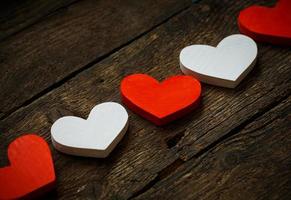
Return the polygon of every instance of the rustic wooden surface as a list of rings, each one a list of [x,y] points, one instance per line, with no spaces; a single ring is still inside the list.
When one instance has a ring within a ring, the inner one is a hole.
[[[109,157],[105,159],[82,158],[66,155],[58,152],[52,147],[50,139],[50,127],[55,120],[64,115],[74,114],[85,118],[93,106],[104,101],[113,101],[120,102],[119,85],[122,78],[130,73],[147,73],[161,80],[171,75],[180,74],[178,56],[181,49],[187,45],[197,43],[215,45],[224,37],[238,32],[236,17],[240,10],[254,3],[265,5],[273,5],[275,1],[261,0],[202,0],[192,4],[190,0],[158,0],[138,1],[130,0],[38,1],[26,0],[23,4],[9,3],[6,7],[17,12],[1,12],[0,59],[0,101],[0,166],[8,165],[6,150],[9,143],[24,133],[36,132],[47,140],[52,150],[57,176],[57,188],[47,195],[47,199],[251,199],[290,199],[291,193],[291,80],[291,59],[290,48],[259,44],[258,65],[236,89],[226,89],[203,84],[203,100],[199,108],[191,114],[164,127],[157,127],[129,111],[130,117],[130,127],[128,133]],[[26,10],[34,10],[29,15]]]

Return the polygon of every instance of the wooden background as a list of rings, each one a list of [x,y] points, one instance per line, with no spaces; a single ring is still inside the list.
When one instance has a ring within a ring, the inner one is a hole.
[[[188,45],[197,43],[215,45],[226,36],[239,32],[236,19],[240,10],[255,3],[263,5],[274,5],[275,0],[201,0],[193,3],[189,0],[61,0],[2,0],[0,9],[0,166],[8,165],[7,150],[8,144],[20,135],[33,132],[45,138],[51,147],[57,178],[57,188],[47,195],[47,199],[205,199],[243,199],[291,199],[291,193],[291,68],[291,59],[290,48],[258,43],[259,49],[258,62],[254,69],[236,89],[227,89],[203,84],[203,100],[199,108],[191,114],[164,127],[158,127],[129,111],[130,117],[130,127],[125,137],[107,159],[98,159],[74,157],[57,152],[52,146],[50,138],[50,128],[53,122],[60,117],[71,114],[86,118],[93,106],[104,101],[113,101],[120,102],[119,85],[122,78],[133,73],[146,73],[160,80],[172,75],[181,74],[178,57],[180,50]]]

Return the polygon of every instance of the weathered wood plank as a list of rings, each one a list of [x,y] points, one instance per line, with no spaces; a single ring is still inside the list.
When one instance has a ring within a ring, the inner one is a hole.
[[[11,35],[16,33],[32,24],[33,24],[42,19],[49,14],[57,10],[58,9],[63,8],[67,6],[76,1],[77,0],[41,0],[37,1],[31,0],[14,1],[8,0],[2,0],[0,4],[0,41]]]
[[[198,158],[194,158],[179,167],[176,171],[166,178],[156,184],[150,189],[135,199],[170,199],[174,197],[177,199],[221,199],[226,200],[239,199],[276,199],[285,200],[290,199],[291,193],[291,184],[290,180],[291,174],[291,159],[290,155],[291,149],[291,96],[280,104],[270,111],[245,127],[242,130],[218,144],[212,149],[202,155]]]
[[[116,0],[102,0],[98,1],[92,0],[84,0],[76,3],[63,10],[60,10],[44,20],[30,27],[18,34],[0,43],[0,63],[1,67],[0,74],[0,103],[0,118],[3,118],[20,107],[28,104],[34,99],[49,91],[60,84],[59,81],[63,80],[63,82],[94,63],[121,47],[165,20],[174,14],[188,7],[192,3],[187,0],[163,0],[159,1],[155,0],[144,1],[126,0],[122,1]],[[48,88],[53,85],[49,90]]]
[[[105,199],[116,197],[125,199],[136,196],[144,192],[160,179],[167,177],[184,162],[190,159],[199,152],[203,151],[202,146],[199,150],[193,144],[198,140],[204,139],[203,147],[207,147],[229,132],[247,124],[273,107],[283,99],[290,95],[290,60],[289,49],[264,45],[260,45],[259,63],[254,70],[238,88],[233,90],[204,85],[203,103],[199,109],[191,115],[165,127],[157,127],[130,112],[130,130],[112,155],[107,159],[92,159],[78,158],[61,154],[53,150],[58,178],[57,196],[61,199],[87,198],[92,199],[96,198]],[[206,0],[170,20],[166,23],[100,62],[76,76],[61,86],[14,113],[0,123],[0,129],[3,134],[0,135],[0,159],[1,165],[5,165],[5,150],[9,142],[25,132],[35,131],[50,141],[50,127],[57,118],[71,112],[76,115],[86,117],[90,110],[95,104],[105,101],[120,101],[119,92],[119,84],[121,79],[128,74],[145,72],[161,80],[170,75],[179,74],[178,59],[179,52],[183,47],[192,43],[206,43],[214,45],[227,35],[237,32],[236,19],[232,17],[241,9],[254,1],[225,1],[225,5],[219,1]],[[209,137],[208,132],[215,128],[217,137]]]

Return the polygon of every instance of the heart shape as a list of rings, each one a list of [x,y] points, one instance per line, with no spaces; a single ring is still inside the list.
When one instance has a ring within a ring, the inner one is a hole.
[[[122,80],[121,85],[121,94],[123,103],[131,109],[138,114],[151,121],[157,125],[163,125],[180,117],[190,112],[197,106],[201,92],[201,86],[199,81],[190,76],[186,76],[182,75],[168,78],[161,83],[160,83],[155,79],[150,76],[143,74],[135,74],[126,77]]]
[[[257,41],[266,42],[283,45],[291,45],[291,0],[279,0],[275,7],[270,8],[261,6],[252,6],[245,9],[240,12],[238,19],[238,24],[241,32],[251,37]]]
[[[91,111],[89,115],[87,120],[78,117],[70,116],[66,116],[59,119],[52,125],[51,130],[51,136],[54,147],[61,152],[73,155],[91,157],[98,157],[103,158],[108,156],[118,143],[122,139],[128,128],[128,116],[127,112],[124,107],[117,103],[111,102],[105,102],[94,107]]]
[[[181,51],[180,56],[180,67],[183,73],[193,76],[201,81],[206,83],[224,87],[233,88],[237,86],[241,81],[251,70],[256,63],[257,51],[257,46],[255,42],[250,38],[246,36],[238,34],[234,34],[225,38],[219,43],[217,47],[214,47],[206,45],[194,45],[186,47]]]
[[[55,175],[52,157],[48,146],[44,139],[36,135],[30,134],[19,137],[11,143],[8,148],[8,158],[10,162],[10,166],[0,168],[0,199],[13,199],[26,198],[28,199],[37,197],[43,193],[48,191],[53,188],[55,181]]]

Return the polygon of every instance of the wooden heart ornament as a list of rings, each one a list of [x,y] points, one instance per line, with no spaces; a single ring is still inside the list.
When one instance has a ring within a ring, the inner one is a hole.
[[[279,0],[275,7],[270,8],[261,6],[252,6],[245,9],[240,12],[238,19],[238,23],[240,31],[245,34],[251,37],[256,41],[267,42],[275,44],[286,45],[291,45],[291,0]]]
[[[217,47],[214,47],[206,45],[194,45],[186,47],[181,51],[180,56],[180,67],[183,73],[194,76],[194,77],[203,82],[210,84],[224,87],[233,88],[237,86],[242,80],[251,70],[256,63],[257,51],[257,46],[255,42],[250,38],[246,36],[238,34],[234,34],[225,38],[219,43]]]
[[[117,103],[111,102],[108,102],[97,105],[91,111],[87,120],[78,117],[70,116],[66,116],[59,119],[52,125],[51,130],[51,137],[54,147],[61,152],[73,155],[91,157],[98,157],[103,158],[108,156],[118,143],[122,139],[128,128],[128,116],[127,112],[124,107]]]
[[[121,94],[123,103],[136,113],[158,125],[163,125],[180,117],[188,113],[194,109],[197,105],[200,97],[201,91],[201,86],[199,81],[190,76],[186,76],[182,75],[170,77],[160,83],[155,79],[150,76],[143,74],[136,74],[125,77],[122,81],[121,84]]]
[[[26,198],[28,199],[37,197],[43,193],[48,191],[53,188],[55,181],[55,175],[53,163],[49,147],[48,146],[44,139],[36,135],[29,134],[20,137],[15,140],[9,145],[8,150],[8,158],[10,162],[10,166],[0,168],[0,199],[13,199]]]

